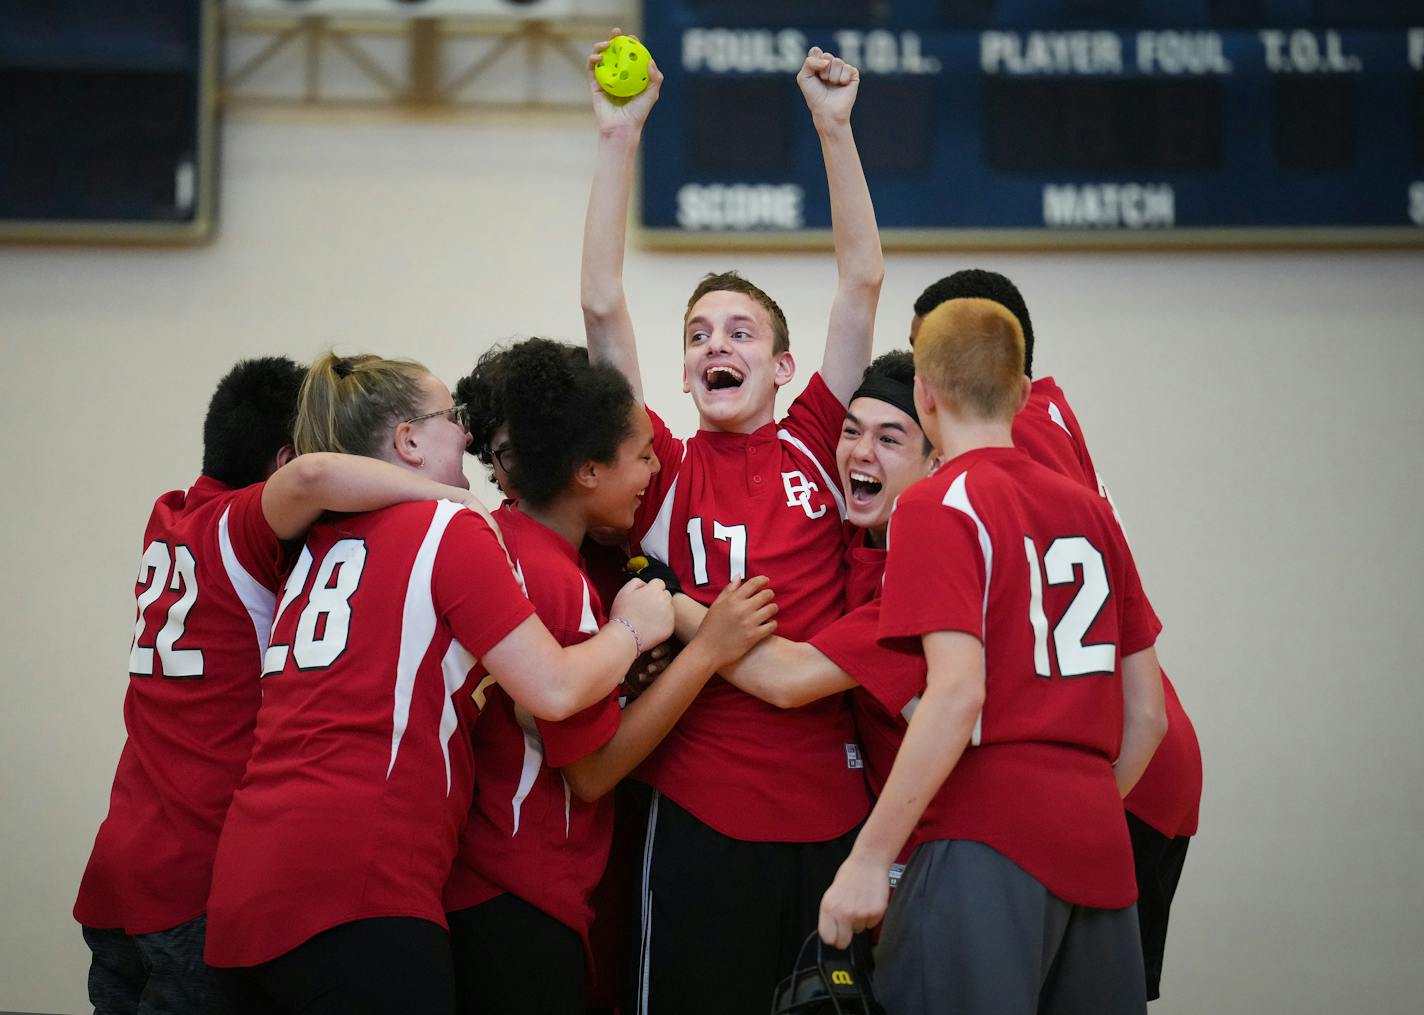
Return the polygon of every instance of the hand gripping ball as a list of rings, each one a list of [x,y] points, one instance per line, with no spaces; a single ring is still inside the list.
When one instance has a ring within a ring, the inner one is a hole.
[[[628,98],[641,93],[649,83],[648,66],[652,59],[648,50],[642,43],[628,35],[619,35],[610,40],[610,47],[603,52],[601,61],[594,69],[596,79],[605,92],[615,97]]]

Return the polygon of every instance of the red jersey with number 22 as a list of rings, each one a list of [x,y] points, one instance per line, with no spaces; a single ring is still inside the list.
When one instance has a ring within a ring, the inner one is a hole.
[[[881,639],[948,631],[969,632],[984,644],[987,695],[969,747],[923,814],[919,840],[980,840],[1009,858],[1067,902],[1101,908],[1122,908],[1135,902],[1136,888],[1131,846],[1111,764],[1120,750],[1123,719],[1121,659],[1152,646],[1161,627],[1143,593],[1130,553],[1106,502],[1012,448],[982,448],[960,455],[901,496],[892,517],[880,629]]]
[[[478,788],[445,894],[446,911],[455,912],[510,892],[586,937],[593,916],[589,900],[607,862],[613,831],[613,795],[588,804],[574,795],[558,769],[597,751],[615,735],[621,719],[617,693],[561,722],[538,721],[495,684],[491,684],[472,734]],[[495,513],[518,576],[543,623],[562,646],[576,645],[597,633],[604,621],[603,609],[575,549],[565,538],[506,503]]]
[[[205,913],[215,851],[223,820],[250,753],[260,695],[259,677],[286,553],[261,512],[262,484],[234,490],[209,477],[201,477],[189,491],[171,491],[156,502],[147,525],[136,591],[138,608],[124,711],[127,738],[114,780],[108,815],[100,827],[74,910],[75,919],[92,928],[118,928],[134,936],[169,929]]]
[[[409,503],[366,514],[329,517],[311,529],[299,560],[285,584],[264,666],[263,693],[253,754],[229,812],[218,849],[208,914],[206,958],[214,966],[251,966],[284,954],[323,930],[351,921],[376,917],[415,917],[445,925],[441,895],[469,807],[474,784],[467,726],[457,715],[457,701],[485,673],[476,660],[533,613],[486,521],[451,501]]]
[[[750,434],[700,431],[683,445],[651,411],[655,449],[662,466],[641,504],[634,532],[645,552],[673,568],[688,595],[709,606],[731,578],[767,575],[777,596],[779,635],[803,641],[842,614],[844,500],[834,477],[835,454],[845,409],[817,373],[780,423],[770,423]],[[812,842],[839,837],[864,818],[869,809],[850,712],[840,695],[796,709],[778,710],[713,677],[660,746],[635,774],[720,833],[744,841]]]

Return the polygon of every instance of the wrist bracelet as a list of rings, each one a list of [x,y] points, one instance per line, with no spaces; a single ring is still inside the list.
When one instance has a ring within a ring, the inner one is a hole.
[[[641,638],[637,630],[629,621],[622,617],[612,617],[611,622],[618,623],[624,626],[631,634],[635,641],[636,655],[641,656],[643,652],[643,646]]]

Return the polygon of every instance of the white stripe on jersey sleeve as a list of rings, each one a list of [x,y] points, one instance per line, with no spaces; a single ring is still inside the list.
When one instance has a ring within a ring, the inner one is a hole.
[[[1048,411],[1051,419],[1065,431],[1071,438],[1072,434],[1070,429],[1067,425],[1060,409],[1054,402],[1049,401]]]
[[[516,704],[514,708],[515,717],[523,733],[524,741],[524,749],[520,780],[512,801],[513,827],[512,835],[517,835],[519,830],[523,803],[532,789],[544,762],[542,738],[538,732],[536,723],[531,713],[522,707]]]
[[[255,631],[259,660],[265,659],[275,612],[276,600],[275,594],[259,583],[243,566],[238,558],[232,545],[229,527],[230,504],[222,514],[219,522],[218,533],[221,558],[230,582],[247,612]]]
[[[816,467],[836,505],[841,521],[846,521],[848,517],[847,507],[838,480],[833,479],[822,464],[804,443],[783,427],[777,431],[778,438],[791,444],[809,458]]]
[[[434,637],[436,621],[431,584],[435,559],[443,535],[451,520],[464,507],[451,501],[436,502],[434,514],[411,568],[402,615],[401,640],[393,695],[391,755],[387,773],[387,779],[393,770],[407,725],[417,670]]]
[[[441,664],[445,694],[442,708],[439,735],[447,782],[447,798],[450,794],[452,785],[449,744],[458,724],[458,718],[454,704],[454,696],[477,663],[476,658],[456,639],[452,639]]]
[[[669,564],[670,529],[672,511],[680,476],[675,478],[669,488],[653,522],[639,542],[645,554],[665,564]]]
[[[967,477],[970,471],[966,470],[954,480],[942,501],[943,505],[959,511],[968,516],[976,526],[985,569],[985,581],[983,605],[983,626],[981,630],[981,639],[987,636],[987,607],[992,576],[993,549],[985,526],[973,507],[967,492]],[[971,745],[979,745],[981,741],[983,713],[982,708],[976,719],[971,738]]]

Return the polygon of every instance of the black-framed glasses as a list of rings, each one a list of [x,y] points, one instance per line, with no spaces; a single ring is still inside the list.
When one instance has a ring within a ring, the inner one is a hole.
[[[514,449],[510,443],[506,442],[498,447],[486,447],[485,452],[486,463],[494,463],[507,473],[510,469],[509,455],[512,455]]]
[[[444,409],[416,416],[406,420],[404,422],[412,424],[428,419],[445,416],[452,422],[457,424],[468,432],[467,406],[462,403]]]

